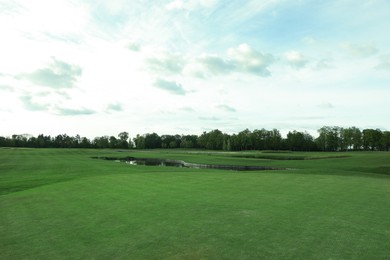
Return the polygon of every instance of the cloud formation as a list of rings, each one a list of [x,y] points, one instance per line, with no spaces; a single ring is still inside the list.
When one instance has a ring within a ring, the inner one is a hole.
[[[378,51],[378,49],[372,44],[360,44],[362,45],[347,43],[345,43],[341,45],[342,49],[347,52],[350,56],[358,58],[365,58],[373,55],[377,53]]]
[[[204,78],[232,73],[234,71],[234,67],[231,61],[222,58],[216,55],[204,54],[194,60],[189,62],[183,69],[183,74],[186,75],[195,77],[200,78]]]
[[[91,115],[96,113],[95,111],[90,109],[84,108],[75,109],[69,108],[61,108],[57,107],[55,110],[57,115],[68,116],[88,115]]]
[[[132,51],[137,52],[141,51],[141,46],[138,42],[132,41],[129,44],[128,42],[127,48]]]
[[[328,102],[324,102],[316,106],[319,108],[326,109],[333,109],[334,107],[334,105],[332,103]]]
[[[162,79],[156,79],[156,80],[153,85],[157,88],[164,90],[172,94],[179,95],[185,95],[186,93],[186,92],[182,86],[182,85],[174,81],[169,81]]]
[[[186,112],[195,112],[195,110],[191,107],[187,106],[185,107],[181,107],[180,110]]]
[[[316,70],[318,70],[331,69],[332,68],[332,64],[331,66],[328,59],[322,59],[318,61],[315,67]]]
[[[264,54],[257,51],[247,44],[242,44],[235,48],[229,48],[228,54],[234,65],[235,69],[241,72],[253,74],[265,77],[271,74],[268,68],[275,60],[272,54]]]
[[[46,111],[49,109],[49,105],[47,104],[41,104],[33,100],[33,97],[30,95],[24,95],[20,97],[20,99],[22,102],[24,108],[30,111]]]
[[[272,54],[264,54],[257,51],[247,44],[242,44],[237,47],[228,49],[227,55],[224,56],[211,54],[202,54],[196,57],[187,57],[178,53],[161,52],[156,54],[152,57],[146,58],[146,65],[149,70],[157,73],[174,75],[181,74],[194,77],[203,78],[234,73],[245,73],[265,77],[270,76],[269,66],[276,61]]]
[[[82,75],[82,70],[79,66],[66,63],[53,58],[52,63],[44,68],[38,69],[30,73],[17,75],[19,76],[15,77],[27,80],[36,85],[48,87],[56,89],[65,88],[70,88],[74,87],[78,79]]]
[[[13,92],[14,90],[14,88],[8,85],[0,85],[0,91],[6,91]]]
[[[111,103],[107,105],[106,110],[106,111],[110,112],[112,111],[116,112],[123,111],[123,107],[122,104],[118,103]]]
[[[308,62],[308,61],[303,54],[297,51],[290,51],[285,54],[288,63],[292,68],[299,69],[305,67]]]
[[[217,117],[213,116],[209,117],[207,117],[202,116],[198,118],[201,120],[206,121],[220,121],[221,119]]]
[[[34,112],[42,111],[43,112],[47,112],[51,114],[63,116],[91,115],[96,113],[96,111],[84,107],[78,108],[69,108],[61,104],[63,102],[59,102],[59,104],[52,99],[57,95],[57,98],[63,94],[56,92],[36,92],[34,93],[28,93],[21,96],[19,98],[21,101],[24,108],[29,111]]]
[[[174,0],[165,5],[166,10],[185,10],[190,11],[195,10],[201,8],[210,8],[214,6],[219,1],[217,0]]]
[[[236,112],[236,109],[230,106],[225,104],[220,104],[222,105],[218,105],[215,107],[226,112]]]
[[[154,72],[166,74],[177,74],[181,73],[185,63],[185,59],[183,55],[179,54],[172,53],[166,52],[157,52],[159,53],[155,53],[152,57],[148,57],[146,60],[146,64],[149,70],[150,70]]]
[[[380,70],[390,70],[390,54],[385,54],[387,55],[382,55],[380,58],[380,62],[375,68],[375,69]]]

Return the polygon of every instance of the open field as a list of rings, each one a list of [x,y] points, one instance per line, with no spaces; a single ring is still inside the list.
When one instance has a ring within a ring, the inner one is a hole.
[[[252,152],[232,153],[180,150],[132,151],[59,149],[0,149],[0,259],[125,259],[257,259],[261,258],[324,259],[384,259],[390,257],[390,153],[382,152],[320,153],[288,153]],[[117,158],[126,156],[175,159],[193,163],[284,167],[290,169],[283,171],[234,171],[167,167],[133,166],[113,161],[90,159],[96,156]]]

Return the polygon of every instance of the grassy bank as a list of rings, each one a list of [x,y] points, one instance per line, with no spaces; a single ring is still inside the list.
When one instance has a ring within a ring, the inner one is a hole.
[[[355,152],[351,153],[289,153],[273,154],[257,152],[235,153],[219,153],[204,151],[170,150],[121,152],[108,150],[36,149],[0,149],[0,251],[3,259],[51,259],[55,258],[138,259],[220,259],[293,258],[297,259],[386,258],[390,253],[390,153]],[[123,157],[127,156],[177,159],[195,163],[204,163],[285,167],[293,170],[243,172],[165,167],[132,166],[111,161],[90,159],[95,156]],[[290,159],[294,158],[311,158],[310,160]]]

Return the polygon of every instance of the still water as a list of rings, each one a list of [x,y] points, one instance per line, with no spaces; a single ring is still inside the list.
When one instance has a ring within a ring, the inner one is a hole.
[[[274,170],[285,170],[285,168],[272,167],[266,166],[255,166],[233,165],[227,165],[205,164],[189,163],[180,160],[160,159],[143,158],[139,158],[127,157],[129,158],[119,159],[130,165],[154,166],[167,167],[181,167],[192,168],[205,169],[203,168],[212,169],[232,170],[239,171]]]

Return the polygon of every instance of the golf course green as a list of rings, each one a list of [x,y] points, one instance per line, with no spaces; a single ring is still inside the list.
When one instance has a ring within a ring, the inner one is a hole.
[[[390,255],[390,152],[273,152],[261,151],[239,152],[218,152],[198,150],[142,150],[44,149],[0,148],[0,259],[266,259],[388,259]],[[202,164],[264,166],[287,169],[283,170],[243,171],[131,165],[114,160],[99,160],[92,157],[123,158],[127,156],[142,158],[162,158]]]

